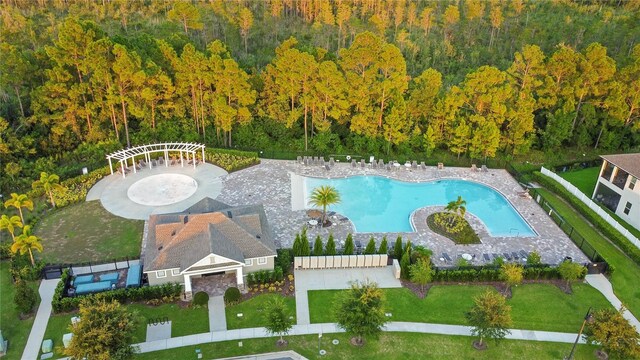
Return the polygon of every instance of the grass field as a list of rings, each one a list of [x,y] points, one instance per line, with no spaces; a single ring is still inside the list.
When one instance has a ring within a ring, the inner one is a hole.
[[[35,232],[42,240],[44,251],[40,256],[48,263],[78,263],[92,261],[108,261],[116,258],[135,257],[140,256],[140,247],[144,222],[142,221],[124,219],[111,214],[101,206],[99,200],[98,201],[84,202],[58,210],[43,218],[36,227]]]
[[[565,332],[577,332],[582,322],[584,315],[589,307],[600,308],[610,307],[610,305],[600,293],[587,284],[575,284],[571,295],[564,293],[554,285],[542,284],[526,284],[513,288],[513,297],[507,301],[512,308],[513,328]],[[471,285],[467,286],[459,285],[435,286],[431,287],[425,299],[420,299],[407,288],[383,289],[386,299],[386,311],[392,314],[391,321],[397,321],[436,323],[466,325],[465,313],[472,307],[474,297],[491,288],[487,286]],[[318,291],[309,291],[310,318],[312,323],[336,322],[332,309],[335,297],[341,290],[322,290]]]
[[[135,359],[162,360],[179,360],[195,358],[195,350],[200,349],[205,359],[236,356],[289,350],[293,350],[309,359],[396,359],[400,360],[411,359],[444,359],[451,360],[466,359],[486,360],[501,359],[533,359],[540,360],[561,359],[571,351],[571,344],[525,341],[505,340],[498,343],[488,342],[489,348],[484,351],[475,351],[471,345],[473,338],[469,337],[407,333],[384,333],[376,340],[370,339],[363,347],[350,346],[348,336],[344,334],[324,334],[321,340],[320,347],[328,352],[323,356],[318,355],[318,335],[290,336],[285,337],[289,342],[288,347],[280,348],[275,345],[276,338],[254,339],[242,340],[242,347],[238,347],[238,341],[211,343],[137,355]],[[576,350],[575,359],[595,359],[593,346],[579,345]],[[334,346],[331,342],[334,338],[339,340],[339,344]]]
[[[33,316],[25,320],[19,320],[19,315],[15,308],[14,302],[15,288],[12,282],[10,272],[10,263],[7,261],[0,261],[0,327],[4,339],[9,341],[7,354],[1,360],[9,360],[20,359],[33,323],[35,315],[35,309]],[[37,292],[38,284],[33,282],[32,286]]]
[[[582,192],[588,196],[591,197],[595,188],[598,178],[601,167],[592,167],[583,169],[559,173],[560,176],[578,188]]]
[[[546,198],[552,207],[559,213],[561,217],[576,229],[604,258],[615,270],[610,278],[615,293],[618,297],[636,317],[640,316],[640,289],[636,283],[640,277],[640,267],[618,249],[599,233],[570,206],[551,192],[545,189],[537,189]]]
[[[277,296],[282,296],[277,294],[263,294],[235,305],[225,307],[227,326],[229,330],[233,329],[259,327],[263,327],[266,323],[263,310],[269,300]],[[283,297],[290,316],[293,317],[293,322],[295,323],[296,310],[295,303],[295,298],[291,297]],[[238,313],[242,313],[243,317],[237,317]]]

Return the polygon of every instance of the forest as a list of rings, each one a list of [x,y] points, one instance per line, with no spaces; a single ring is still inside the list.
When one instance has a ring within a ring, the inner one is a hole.
[[[89,157],[104,159],[104,152],[154,141],[198,141],[209,146],[259,150],[279,150],[313,154],[374,154],[385,157],[402,155],[424,158],[443,152],[480,161],[497,157],[526,159],[532,152],[547,157],[561,157],[565,149],[589,152],[638,151],[640,138],[640,0],[552,0],[548,1],[506,0],[411,1],[407,0],[220,0],[200,1],[54,0],[4,0],[0,8],[0,189],[8,190],[21,180],[58,167],[64,159],[80,162]]]

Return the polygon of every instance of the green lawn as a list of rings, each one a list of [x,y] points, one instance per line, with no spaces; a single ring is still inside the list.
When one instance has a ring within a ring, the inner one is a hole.
[[[9,341],[7,354],[1,360],[9,360],[20,359],[25,346],[32,326],[34,321],[35,311],[33,316],[25,320],[19,320],[19,315],[15,308],[14,301],[15,288],[12,282],[9,270],[11,264],[7,261],[0,261],[0,329],[5,340]],[[32,286],[37,292],[38,284],[33,282]]]
[[[117,217],[103,208],[99,201],[84,202],[55,211],[41,220],[35,229],[35,233],[43,239],[44,252],[42,254],[43,259],[48,263],[78,263],[82,262],[111,260],[116,258],[133,257],[139,256],[144,222]]]
[[[553,193],[545,189],[537,189],[547,199],[550,204],[562,217],[566,221],[576,229],[605,259],[610,264],[615,268],[614,273],[610,276],[610,280],[613,286],[614,292],[618,297],[636,317],[640,316],[640,289],[636,283],[640,277],[640,267],[631,260],[599,233],[570,206],[564,202]]]
[[[576,332],[580,327],[584,315],[589,307],[600,308],[611,307],[605,298],[596,290],[586,284],[577,284],[573,286],[574,291],[572,295],[566,294],[553,285],[543,284],[526,284],[514,288],[512,297],[508,302],[512,307],[513,328],[565,332]],[[466,325],[465,313],[472,307],[474,297],[492,287],[477,285],[438,285],[431,287],[426,298],[420,299],[407,288],[383,289],[386,299],[386,311],[392,314],[390,320],[397,321],[436,323]],[[331,310],[335,297],[341,290],[309,291],[310,318],[312,323],[336,322]]]
[[[591,197],[595,188],[598,178],[601,167],[600,166],[594,167],[560,173],[559,174],[560,176],[578,188],[578,189],[589,197]]]
[[[146,341],[146,329],[148,320],[167,317],[172,323],[172,337],[175,337],[207,332],[209,331],[208,312],[207,308],[182,308],[175,304],[166,304],[158,306],[149,306],[141,304],[128,304],[127,307],[130,312],[136,312],[138,315],[138,323],[134,335],[134,343],[142,342]],[[56,355],[63,356],[63,350],[62,335],[69,332],[70,319],[77,313],[71,313],[69,314],[60,314],[51,316],[48,323],[44,339],[52,339],[54,343],[54,348]]]
[[[275,345],[275,338],[254,339],[242,340],[242,347],[238,347],[238,341],[211,343],[137,355],[135,359],[162,360],[179,360],[195,358],[195,350],[200,349],[205,359],[237,356],[288,350],[293,350],[309,359],[396,359],[400,360],[411,359],[445,359],[449,360],[468,359],[534,359],[538,360],[561,359],[571,351],[571,344],[544,342],[505,340],[498,343],[489,342],[489,348],[484,351],[475,351],[471,345],[473,339],[469,337],[408,333],[383,333],[378,340],[369,339],[363,347],[350,346],[347,334],[325,334],[321,340],[321,348],[328,352],[323,356],[318,355],[318,335],[287,336],[290,345],[281,349]],[[576,350],[575,359],[595,359],[593,346],[579,345]],[[334,339],[339,340],[339,345],[334,345],[329,342]]]
[[[227,324],[228,329],[250,328],[257,327],[262,327],[266,325],[263,310],[268,301],[273,298],[282,295],[276,294],[264,294],[252,298],[248,300],[232,306],[228,306],[225,308]],[[283,297],[286,306],[290,315],[295,323],[296,310],[294,297]],[[238,313],[243,313],[242,317],[237,316]]]

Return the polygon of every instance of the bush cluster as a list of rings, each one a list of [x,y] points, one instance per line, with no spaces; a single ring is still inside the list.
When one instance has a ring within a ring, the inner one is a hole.
[[[225,292],[223,297],[224,299],[225,304],[230,305],[235,304],[239,302],[241,298],[241,294],[238,288],[234,287],[229,287]]]
[[[11,255],[11,267],[10,272],[14,279],[19,279],[25,281],[35,281],[40,279],[45,265],[44,261],[36,261],[35,267],[31,265],[29,255],[16,253]]]
[[[78,309],[80,300],[84,298],[100,296],[108,301],[116,300],[121,303],[141,301],[149,301],[155,304],[166,302],[171,302],[177,300],[182,293],[182,285],[172,283],[155,286],[148,286],[136,288],[117,289],[94,294],[83,295],[74,297],[65,297],[65,292],[71,277],[67,269],[65,269],[59,282],[55,290],[52,302],[52,306],[55,313],[63,312],[67,312]]]
[[[463,282],[502,281],[500,267],[494,266],[485,266],[483,267],[468,267],[456,269],[436,269],[433,276],[433,282],[454,282],[458,281]],[[523,274],[524,279],[528,280],[555,279],[561,279],[562,277],[557,267],[547,266],[549,265],[525,266]],[[583,279],[587,272],[585,267],[579,279]]]
[[[192,301],[192,305],[197,306],[204,306],[208,304],[209,299],[209,295],[205,292],[200,291],[196,293],[193,297]]]
[[[640,250],[636,247],[624,236],[594,211],[572,194],[560,184],[554,180],[536,171],[534,174],[536,181],[560,196],[569,203],[594,226],[610,240],[616,245],[635,262],[640,265]]]
[[[282,281],[284,277],[283,271],[281,267],[277,266],[273,271],[265,270],[249,273],[247,275],[247,282],[249,286],[260,284],[264,284],[269,283],[275,281]]]
[[[237,171],[260,163],[257,153],[244,151],[220,149],[205,149],[205,157],[206,161],[222,168],[229,172]]]

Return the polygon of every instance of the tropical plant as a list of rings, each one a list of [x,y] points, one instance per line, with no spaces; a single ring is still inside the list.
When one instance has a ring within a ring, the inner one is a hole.
[[[471,331],[472,335],[480,337],[477,344],[478,348],[482,348],[485,346],[484,339],[489,338],[496,340],[502,339],[511,332],[507,329],[511,326],[511,307],[507,305],[504,297],[493,291],[488,291],[474,298],[474,306],[466,315],[467,320],[472,329]]]
[[[41,239],[31,233],[31,227],[27,224],[23,229],[22,234],[15,238],[14,242],[11,247],[11,250],[14,254],[18,252],[21,254],[29,253],[32,266],[36,267],[35,266],[35,261],[33,255],[33,250],[37,250],[39,252],[43,252],[43,247],[41,243]]]
[[[28,210],[32,211],[34,205],[32,200],[30,200],[26,194],[11,193],[11,199],[6,200],[4,203],[4,207],[7,208],[11,206],[15,207],[19,211],[20,219],[24,225],[24,218],[22,210],[23,207],[28,209]]]
[[[338,319],[338,326],[354,337],[355,344],[359,346],[363,345],[365,336],[370,336],[375,337],[380,333],[382,328],[387,321],[383,304],[384,302],[382,290],[374,282],[353,282],[349,290],[342,292],[337,299],[335,306],[336,307],[335,318]]]
[[[326,220],[326,211],[328,206],[336,204],[340,202],[340,194],[333,186],[324,185],[314,189],[311,194],[309,202],[315,206],[321,206],[323,209],[322,220],[322,224],[325,224]]]
[[[265,313],[266,323],[265,328],[268,333],[279,336],[278,344],[282,345],[286,343],[282,336],[287,335],[293,326],[293,321],[290,316],[287,308],[281,296],[274,296],[267,304]]]
[[[454,201],[450,201],[445,208],[446,211],[451,212],[458,215],[463,218],[465,218],[464,217],[466,213],[466,204],[467,204],[466,200],[463,200],[461,196],[457,196],[459,197]]]
[[[15,241],[15,232],[16,228],[22,228],[23,224],[18,216],[13,216],[9,217],[9,216],[3,214],[0,218],[0,230],[7,230],[10,234],[12,238],[13,241]]]
[[[31,187],[35,190],[42,189],[49,196],[50,202],[55,209],[56,205],[53,194],[53,190],[62,190],[63,188],[59,183],[60,180],[58,175],[54,174],[48,174],[45,172],[41,172],[40,179],[33,182]]]

